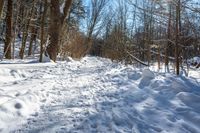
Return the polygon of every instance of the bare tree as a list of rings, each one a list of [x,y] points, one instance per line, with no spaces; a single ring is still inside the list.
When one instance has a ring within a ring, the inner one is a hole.
[[[12,59],[16,58],[15,57],[15,43],[16,37],[17,33],[16,35],[17,32],[19,23],[17,22],[19,21],[20,7],[22,6],[21,2],[22,4],[21,0],[17,0],[14,8],[16,10],[12,12],[16,14],[12,15],[16,17],[12,17],[15,18],[13,22],[13,34],[12,49]]]
[[[71,5],[73,1],[74,0],[66,0],[64,4],[64,7],[61,13],[60,9],[60,5],[59,1],[55,0],[51,0],[50,5],[51,3],[50,14],[50,25],[49,29],[50,43],[47,48],[47,51],[50,57],[53,61],[56,61],[56,58],[59,51],[59,44],[60,34],[61,34],[60,32],[62,28],[64,25],[66,19],[68,15]]]
[[[106,5],[107,1],[105,0],[91,0],[90,3],[91,1],[91,6],[89,7],[87,19],[86,21],[87,25],[87,33],[86,37],[87,36],[84,43],[85,45],[85,47],[83,51],[82,56],[83,56],[89,53],[90,50],[92,46],[92,37],[96,29],[98,24],[100,23],[98,22],[101,22],[103,11]],[[98,31],[95,32],[98,33]],[[97,27],[99,28],[101,27]],[[97,29],[99,30],[101,29]]]
[[[171,23],[172,19],[172,13],[171,9],[172,11],[172,6],[170,2],[168,6],[169,6],[169,13],[168,20],[167,35],[167,40],[168,38],[167,43],[165,50],[165,66],[167,69],[168,71],[169,69],[169,56],[171,41],[170,43],[171,35],[171,29],[172,21]]]
[[[34,13],[35,7],[34,8],[36,0],[33,0],[32,5],[32,6],[31,10],[26,10],[26,13],[28,18],[26,22],[25,23],[23,33],[22,42],[19,54],[20,58],[23,59],[24,58],[24,54],[26,46],[26,42],[28,37],[30,25],[30,23]]]
[[[44,50],[44,35],[45,21],[47,11],[48,7],[48,3],[47,2],[49,1],[45,0],[43,6],[44,4],[44,8],[41,19],[41,23],[40,28],[41,28],[40,39],[41,40],[40,45],[40,55],[39,62],[43,62],[42,61]]]
[[[32,19],[30,23],[31,27],[30,25],[30,33],[31,33],[30,37],[30,41],[28,51],[28,56],[32,55],[33,49],[33,42],[35,41],[36,42],[37,35],[38,31],[38,27],[37,22],[39,18],[39,14],[37,10],[35,9],[33,13],[33,15]]]
[[[13,6],[13,2],[12,0],[8,0],[7,5],[6,21],[6,37],[5,41],[4,54],[6,59],[10,59],[12,58],[11,55],[11,51],[12,35],[12,20]]]
[[[179,67],[179,44],[180,30],[180,22],[181,24],[180,19],[180,9],[181,11],[180,7],[180,3],[181,5],[180,0],[177,0],[176,9],[176,20],[175,24],[176,22],[175,33],[175,37],[176,35],[175,42],[175,60],[176,70],[176,74],[179,75],[179,70],[180,72]]]
[[[3,8],[4,4],[4,0],[0,0],[0,17],[1,19],[1,15]]]

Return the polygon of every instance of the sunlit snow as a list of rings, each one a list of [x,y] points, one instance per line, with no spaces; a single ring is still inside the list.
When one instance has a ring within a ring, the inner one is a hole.
[[[126,66],[119,63],[114,63],[107,59],[95,57],[85,57],[80,61],[73,60],[54,63],[38,63],[30,59],[18,62],[20,60],[10,61],[5,61],[0,64],[0,132],[44,132],[48,133],[53,132],[82,132],[86,133],[93,132],[106,132],[154,133],[158,132],[167,133],[196,133],[200,131],[200,86],[198,74],[200,74],[199,70],[195,71],[196,75],[191,75],[187,78],[183,76],[176,76],[172,74],[159,73],[156,71],[152,71],[147,68],[143,68],[139,69],[132,66]]]

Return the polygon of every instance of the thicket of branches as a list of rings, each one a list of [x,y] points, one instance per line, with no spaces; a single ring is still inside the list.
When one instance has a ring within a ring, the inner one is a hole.
[[[148,66],[157,61],[160,68],[161,63],[165,63],[166,69],[170,63],[174,63],[176,70],[176,74],[179,74],[179,69],[184,61],[191,57],[200,55],[200,27],[199,23],[200,15],[200,2],[193,0],[88,0],[87,2],[80,0],[30,0],[26,1],[16,0],[0,0],[0,11],[1,17],[0,22],[1,26],[0,30],[1,40],[3,40],[5,45],[3,58],[10,59],[16,57],[24,58],[24,56],[31,56],[34,51],[33,45],[38,39],[40,50],[40,61],[42,61],[42,56],[46,53],[54,62],[59,55],[64,60],[67,56],[71,56],[74,58],[80,58],[88,54],[105,57],[131,64],[137,63]],[[21,47],[18,55],[15,55],[15,39],[21,37]],[[28,47],[28,52],[26,53],[26,47]]]

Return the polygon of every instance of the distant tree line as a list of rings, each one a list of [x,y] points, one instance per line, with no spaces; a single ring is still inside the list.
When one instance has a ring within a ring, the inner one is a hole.
[[[11,59],[17,57],[23,59],[25,55],[30,57],[33,53],[33,43],[39,40],[38,42],[40,45],[40,53],[40,60],[42,63],[42,57],[45,52],[53,61],[56,61],[57,55],[62,51],[63,47],[61,47],[65,42],[69,42],[68,34],[69,30],[74,30],[79,29],[79,20],[83,17],[85,12],[84,9],[83,4],[81,0],[0,0],[0,9],[1,19],[0,21],[1,25],[0,29],[1,35],[1,40],[4,41],[4,54],[2,58]],[[15,52],[15,44],[16,38],[21,40],[21,44],[19,52]],[[19,55],[14,55],[17,53]],[[27,48],[28,50],[26,54]]]

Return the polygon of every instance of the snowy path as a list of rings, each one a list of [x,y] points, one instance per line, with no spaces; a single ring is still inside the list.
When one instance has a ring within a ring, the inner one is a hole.
[[[37,133],[41,132],[52,133],[57,132],[61,133],[68,132],[113,132],[154,133],[158,132],[167,133],[198,133],[200,130],[200,85],[193,80],[189,80],[182,77],[174,77],[174,75],[161,76],[161,75],[154,76],[151,71],[142,72],[131,67],[126,67],[122,65],[113,63],[105,59],[91,57],[87,57],[80,61],[61,62],[56,65],[38,65],[33,66],[33,64],[27,65],[5,65],[0,72],[2,78],[9,77],[11,79],[0,83],[0,111],[0,132],[26,132]]]

